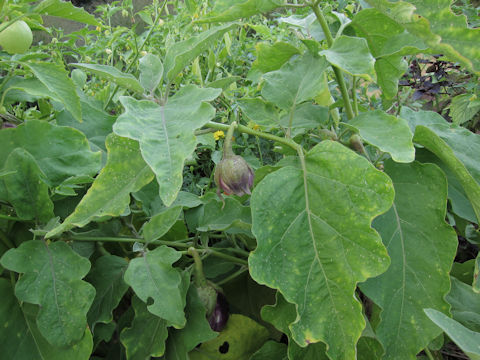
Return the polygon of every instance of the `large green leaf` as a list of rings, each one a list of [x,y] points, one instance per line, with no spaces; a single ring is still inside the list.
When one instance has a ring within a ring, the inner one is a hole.
[[[406,72],[408,65],[402,56],[391,55],[393,56],[383,57],[376,60],[375,65],[375,71],[377,75],[377,84],[382,88],[382,93],[387,99],[391,99],[397,95],[398,91],[398,81],[403,75]]]
[[[455,256],[457,244],[455,231],[445,222],[447,191],[446,178],[440,169],[432,164],[421,164],[417,162],[409,164],[397,164],[389,160],[385,165],[385,171],[392,178],[395,189],[395,201],[391,210],[374,221],[374,227],[379,231],[391,257],[391,264],[387,272],[361,285],[362,291],[383,309],[380,323],[375,330],[386,351],[385,359],[415,359],[417,353],[427,346],[440,332],[423,313],[424,308],[429,307],[448,312],[449,306],[444,299],[450,288],[449,272]]]
[[[350,37],[342,35],[335,40],[329,49],[321,51],[320,54],[326,56],[328,62],[343,70],[351,75],[363,77],[368,80],[374,79],[374,69],[375,59],[370,52],[366,39],[355,37]]]
[[[20,305],[14,294],[14,290],[10,282],[6,279],[0,279],[0,294],[2,294],[2,300],[0,303],[0,321],[2,325],[0,328],[0,347],[2,350],[2,359],[29,360],[33,359],[44,360],[85,360],[89,359],[92,349],[92,337],[90,332],[87,328],[83,337],[78,343],[66,348],[56,347],[48,343],[40,333],[35,322],[36,312],[35,306],[27,304]]]
[[[120,100],[126,110],[117,120],[114,126],[114,130],[118,135],[128,137],[139,141],[142,156],[156,174],[159,185],[160,197],[166,206],[171,206],[181,188],[183,180],[183,168],[186,158],[192,154],[198,142],[193,132],[204,125],[214,117],[215,111],[213,107],[205,102],[214,100],[220,94],[221,90],[208,88],[202,89],[190,84],[184,87],[171,98],[165,106],[160,106],[155,103],[143,100],[139,101],[129,97],[121,97]]]
[[[297,319],[290,326],[293,339],[302,346],[321,341],[327,343],[329,356],[333,359],[350,359],[355,357],[355,345],[365,325],[360,303],[356,299],[354,294],[357,283],[385,271],[389,263],[389,258],[378,234],[369,226],[373,218],[388,210],[393,200],[393,188],[390,179],[371,165],[368,161],[340,144],[332,141],[323,141],[307,153],[305,159],[305,170],[287,166],[265,177],[253,191],[251,202],[253,226],[252,231],[257,239],[257,248],[250,256],[249,261],[251,277],[261,284],[278,289],[288,301],[297,305]]]
[[[236,23],[229,24],[213,27],[195,36],[191,36],[186,40],[176,43],[169,48],[165,56],[164,65],[164,79],[171,83],[175,78],[189,63],[212,45],[215,41],[219,39],[227,32],[238,26]]]
[[[273,71],[277,70],[294,55],[300,54],[300,51],[294,46],[289,43],[283,42],[277,42],[272,45],[265,43],[259,43],[255,45],[257,56],[256,60],[252,63],[252,69],[257,69],[264,73]]]
[[[181,329],[170,329],[167,341],[167,347],[165,355],[165,358],[169,360],[189,360],[188,353],[201,343],[215,338],[218,334],[211,330],[210,326],[206,318],[206,312],[205,307],[199,298],[195,287],[191,286],[188,291],[185,311],[187,322],[185,327]]]
[[[478,220],[480,221],[480,165],[475,156],[480,153],[480,136],[471,132],[464,128],[449,124],[438,114],[430,111],[423,111],[415,112],[407,108],[403,108],[400,115],[410,123],[411,127],[415,129],[414,141],[424,146],[442,160],[452,172],[456,175],[472,205]]]
[[[279,122],[279,116],[278,111],[272,103],[266,102],[260,98],[244,98],[237,101],[239,106],[243,113],[247,117],[256,124],[262,126],[269,127],[273,127],[278,126]]]
[[[81,340],[84,335],[87,324],[86,315],[95,295],[95,289],[89,284],[81,280],[88,272],[90,267],[90,262],[76,253],[64,242],[56,242],[49,245],[42,241],[32,240],[21,244],[18,248],[10,250],[1,257],[0,263],[6,268],[24,275],[16,283],[15,294],[20,301],[40,305],[36,323],[40,332],[47,340],[51,344],[55,346],[69,346]]]
[[[139,190],[153,179],[153,173],[140,155],[138,142],[112,134],[107,137],[106,146],[108,150],[108,158],[107,163],[95,180],[72,214],[66,218],[64,222],[47,233],[46,237],[52,237],[70,229],[74,227],[83,227],[91,221],[106,216],[118,216],[122,214],[130,202],[130,193]]]
[[[471,330],[475,331],[480,333],[480,294],[475,292],[472,286],[468,285],[453,277],[451,277],[451,282],[452,286],[450,291],[446,298],[449,304],[452,305],[451,311],[454,319]]]
[[[63,18],[87,24],[96,26],[100,25],[100,24],[93,15],[90,14],[82,8],[78,8],[72,5],[72,3],[70,2],[59,0],[44,0],[37,5],[33,10],[35,12],[41,14]]]
[[[106,255],[97,259],[91,271],[86,278],[96,289],[96,294],[87,316],[89,325],[92,330],[95,330],[95,324],[100,322],[104,323],[108,323],[112,321],[112,312],[118,305],[123,296],[129,288],[122,278],[128,265],[127,261],[120,257],[112,255]]]
[[[147,306],[149,312],[168,321],[175,327],[180,328],[184,326],[186,322],[184,311],[185,303],[185,295],[181,289],[182,283],[182,278],[178,269],[172,268],[172,264],[180,258],[181,254],[173,249],[165,246],[161,246],[152,251],[144,252],[141,257],[131,260],[124,277],[125,281],[130,285],[140,299],[146,302],[149,298],[153,299],[153,303]]]
[[[205,18],[198,20],[199,23],[216,22],[226,22],[249,17],[259,13],[268,12],[284,4],[285,0],[240,0],[242,1],[234,0],[220,0],[215,2],[215,6],[212,12],[208,14]]]
[[[451,8],[452,0],[415,0],[392,2],[388,0],[367,0],[365,1],[404,27],[410,33],[421,39],[436,53],[442,54],[452,61],[457,61],[469,69],[480,73],[480,29],[476,29],[468,28],[466,17],[463,15],[459,16],[453,13]]]
[[[87,175],[92,176],[96,174],[100,168],[101,164],[101,152],[93,153],[90,149],[84,134],[77,130],[69,127],[56,126],[44,121],[31,120],[15,128],[3,129],[0,133],[0,167],[2,169],[8,156],[15,148],[23,148],[34,157],[36,162],[41,170],[45,175],[50,185],[54,186],[58,185],[66,179],[73,176]]]
[[[196,229],[199,231],[224,231],[233,228],[231,231],[237,232],[242,230],[249,231],[251,227],[251,217],[250,208],[247,206],[243,206],[238,200],[229,197],[225,199],[225,205],[220,201],[218,199],[214,198],[207,202],[203,207],[198,209],[199,213],[199,221]]]
[[[273,359],[278,360],[288,360],[287,349],[287,345],[273,341],[267,341],[258,351],[253,354],[250,360],[269,360]]]
[[[174,207],[168,208],[152,217],[149,222],[144,225],[143,230],[143,234],[146,241],[149,242],[160,238],[167,233],[169,229],[173,226],[178,219],[182,210],[182,206],[172,206]]]
[[[26,62],[21,64],[29,68],[34,74],[48,89],[51,93],[55,94],[56,98],[60,100],[68,111],[72,114],[77,121],[82,121],[82,117],[79,96],[77,95],[75,85],[64,68],[53,63],[39,62]]]
[[[425,309],[425,312],[429,318],[447,334],[463,351],[472,360],[480,360],[480,333],[472,331],[462,325],[444,314],[434,309]]]
[[[315,57],[307,52],[303,56],[295,58],[284,65],[278,70],[264,74],[265,84],[262,90],[262,96],[268,101],[282,109],[289,110],[292,114],[296,105],[313,98],[322,90],[324,86],[322,74],[328,66],[328,64],[323,57]]]
[[[45,223],[54,216],[53,211],[54,206],[49,195],[49,188],[42,180],[44,176],[32,155],[22,148],[17,148],[11,152],[7,158],[4,170],[14,172],[2,178],[8,195],[7,200],[13,205],[18,216],[23,219],[34,220],[41,223]]]
[[[376,110],[363,113],[357,116],[348,123],[357,129],[361,137],[369,143],[379,148],[381,151],[389,153],[395,162],[412,162],[415,158],[415,150],[412,141],[413,136],[408,124],[405,120],[386,113],[380,110]]]
[[[147,310],[147,305],[136,296],[132,300],[132,305],[135,312],[135,317],[131,327],[123,330],[120,337],[123,345],[126,347],[127,360],[144,360],[152,357],[159,357],[163,355],[165,350],[165,341],[168,335],[167,326],[167,321],[153,314]]]
[[[79,63],[73,63],[69,65],[84,69],[106,80],[114,82],[118,85],[137,92],[143,92],[143,87],[140,83],[132,74],[124,73],[112,66],[106,65],[97,64]]]
[[[460,125],[465,123],[472,119],[480,109],[480,101],[476,99],[474,101],[472,94],[467,93],[455,96],[452,100],[450,106],[450,114],[452,118],[452,122],[455,124]]]

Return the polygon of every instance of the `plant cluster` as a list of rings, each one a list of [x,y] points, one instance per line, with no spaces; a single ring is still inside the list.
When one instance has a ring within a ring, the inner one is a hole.
[[[480,359],[480,258],[478,254],[480,209],[479,115],[480,33],[477,3],[465,1],[393,0],[332,1],[306,0],[158,0],[136,13],[130,0],[98,6],[95,16],[62,0],[0,2],[0,217],[0,359],[189,359],[193,360],[330,359]],[[86,27],[70,33],[43,23],[45,15],[82,22]],[[50,40],[32,44],[32,31],[48,34]]]

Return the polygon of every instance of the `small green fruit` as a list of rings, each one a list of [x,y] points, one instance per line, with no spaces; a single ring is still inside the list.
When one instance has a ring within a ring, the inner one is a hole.
[[[32,32],[30,28],[25,21],[20,20],[15,22],[5,29],[0,33],[0,44],[4,50],[11,54],[18,54],[26,52],[32,44],[33,38]]]

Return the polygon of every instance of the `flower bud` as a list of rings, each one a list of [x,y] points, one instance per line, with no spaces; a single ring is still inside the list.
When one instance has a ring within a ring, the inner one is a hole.
[[[214,179],[217,187],[222,189],[226,195],[234,194],[240,196],[247,194],[251,194],[250,189],[252,188],[254,179],[254,174],[252,170],[245,160],[240,156],[234,155],[232,156],[227,156],[218,163],[215,172]]]

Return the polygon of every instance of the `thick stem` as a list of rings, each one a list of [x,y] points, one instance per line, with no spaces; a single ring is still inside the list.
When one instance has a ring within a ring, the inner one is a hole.
[[[169,241],[155,240],[147,243],[145,239],[139,238],[114,237],[93,237],[74,235],[69,238],[76,241],[86,241],[84,242],[91,241],[108,242],[131,243],[138,242],[140,243],[158,245],[165,245],[174,247],[179,248],[189,248],[190,245],[183,243],[179,241]],[[193,238],[190,239],[193,240]]]
[[[211,248],[203,250],[213,256],[224,259],[228,261],[242,265],[248,266],[248,261],[231,256],[212,249],[213,248]]]
[[[352,89],[353,107],[355,115],[356,116],[358,116],[359,112],[358,108],[357,91],[357,86],[358,78],[354,76],[352,82]]]
[[[197,251],[194,247],[189,247],[187,253],[193,257],[194,261],[195,276],[194,277],[195,285],[198,287],[204,287],[208,284],[207,283],[203,270],[203,266],[202,261]]]
[[[232,145],[233,135],[234,131],[237,126],[237,125],[236,121],[232,122],[228,128],[227,134],[226,134],[224,142],[224,146],[223,159],[234,156],[233,150],[232,149]]]
[[[0,215],[0,219],[4,219],[8,220],[17,221],[29,222],[32,220],[25,220],[17,217],[1,214]]]
[[[340,69],[336,66],[332,65],[341,94],[344,101],[344,105],[348,120],[354,118],[354,113],[351,105],[347,87],[342,73]],[[319,7],[318,2],[314,2],[311,6],[320,24],[325,35],[328,47],[332,46],[334,40],[329,28],[326,20],[322,12]]]
[[[290,147],[295,150],[297,149],[299,145],[291,139],[283,138],[267,133],[265,133],[251,129],[251,128],[241,125],[237,125],[237,131],[259,137],[274,141],[285,145]],[[210,122],[205,125],[205,127],[212,128],[218,130],[226,131],[229,129],[229,125],[222,124],[214,122]]]

